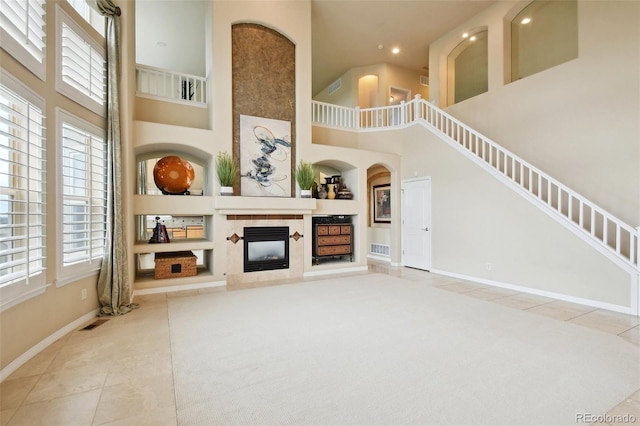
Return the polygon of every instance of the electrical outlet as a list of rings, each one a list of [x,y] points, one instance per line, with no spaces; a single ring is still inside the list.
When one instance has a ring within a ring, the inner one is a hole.
[[[487,268],[485,269],[490,271],[492,268],[492,267],[491,263],[487,262],[485,266]]]
[[[87,298],[87,289],[85,288],[81,290],[81,299],[84,300]]]

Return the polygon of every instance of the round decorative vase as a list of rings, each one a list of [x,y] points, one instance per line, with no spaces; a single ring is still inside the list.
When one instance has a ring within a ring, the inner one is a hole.
[[[166,156],[157,161],[154,167],[153,173],[155,185],[160,189],[163,194],[178,195],[187,194],[189,188],[193,182],[195,175],[194,169],[190,163],[177,156]]]
[[[353,199],[353,193],[348,189],[346,185],[342,185],[344,186],[337,192],[336,197],[336,198],[341,199],[345,199],[349,200]]]
[[[328,193],[327,198],[330,199],[335,199],[336,195],[335,191],[335,187],[333,184],[329,184],[328,187]]]
[[[220,195],[225,196],[232,196],[233,194],[233,187],[227,186],[222,186],[220,189]]]
[[[301,189],[300,193],[302,198],[311,198],[312,192],[310,189]]]
[[[328,195],[327,191],[324,186],[320,186],[320,188],[318,192],[318,198],[321,199],[326,199]]]

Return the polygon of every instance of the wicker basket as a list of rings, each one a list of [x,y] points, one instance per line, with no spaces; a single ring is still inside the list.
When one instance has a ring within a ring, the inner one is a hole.
[[[197,273],[197,268],[196,264],[197,258],[191,251],[182,251],[176,252],[155,253],[155,262],[154,279],[160,279],[195,276]]]

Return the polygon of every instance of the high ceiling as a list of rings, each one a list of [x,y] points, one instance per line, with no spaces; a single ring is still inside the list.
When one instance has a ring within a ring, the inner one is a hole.
[[[351,68],[382,63],[387,63],[414,70],[423,75],[428,75],[428,47],[433,42],[495,2],[495,0],[312,0],[312,92],[314,96]],[[139,63],[196,75],[205,76],[204,49],[204,20],[197,17],[206,17],[207,0],[136,0],[136,41],[137,59]],[[393,46],[401,50],[396,56],[391,53]],[[176,58],[180,58],[178,66],[176,70]]]
[[[433,42],[495,2],[487,0],[389,0],[385,1],[359,0],[312,0],[312,90],[314,96],[351,68],[382,63],[387,63],[417,71],[424,75],[428,75],[428,47]],[[396,56],[390,52],[393,47],[397,47],[401,50]]]

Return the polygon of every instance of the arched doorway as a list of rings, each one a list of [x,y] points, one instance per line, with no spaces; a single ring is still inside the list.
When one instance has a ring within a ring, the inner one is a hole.
[[[378,75],[365,75],[367,76],[360,77],[358,81],[358,106],[361,108],[369,108],[379,106],[378,99]]]
[[[391,247],[393,239],[392,234],[391,219],[383,207],[391,202],[388,196],[394,196],[391,192],[391,172],[384,165],[376,164],[370,167],[367,171],[367,201],[368,209],[367,232],[367,257],[373,259],[389,262],[391,261]]]

